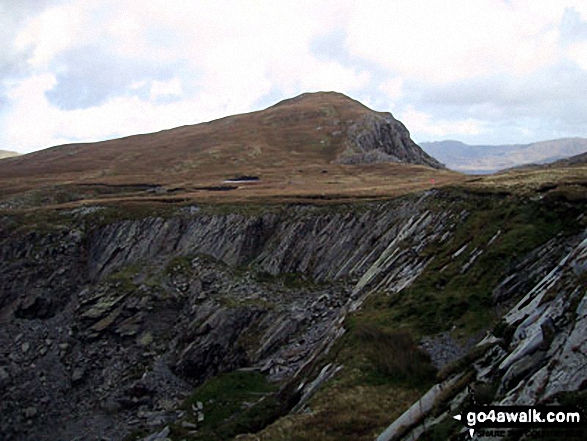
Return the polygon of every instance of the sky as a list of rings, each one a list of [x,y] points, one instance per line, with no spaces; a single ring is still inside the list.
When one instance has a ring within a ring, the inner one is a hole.
[[[455,139],[471,144],[527,143],[564,137],[587,137],[587,0],[359,0],[240,0],[0,0],[0,149],[26,153],[64,143],[96,141],[155,131],[261,109],[304,92],[337,90],[378,111],[389,111],[407,126],[415,142]]]

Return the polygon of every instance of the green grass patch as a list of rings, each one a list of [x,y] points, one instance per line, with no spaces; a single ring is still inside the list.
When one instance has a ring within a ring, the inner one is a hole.
[[[418,347],[416,335],[411,329],[398,326],[398,324],[387,321],[388,310],[378,308],[371,303],[366,311],[365,306],[347,317],[345,323],[346,333],[336,341],[328,356],[326,361],[345,366],[337,381],[340,386],[353,388],[360,385],[381,386],[392,386],[406,391],[410,390],[425,391],[436,382],[436,370],[427,354]]]
[[[371,367],[367,372],[367,379],[371,383],[391,382],[417,388],[431,385],[435,382],[436,369],[432,366],[429,356],[419,348],[409,332],[405,331],[390,332],[373,325],[362,325],[353,330],[360,344]]]
[[[105,282],[115,285],[118,292],[130,294],[136,291],[138,287],[135,279],[141,272],[145,268],[139,263],[135,263],[126,266],[119,270],[110,274],[105,278]]]
[[[192,263],[193,257],[187,256],[180,256],[171,259],[165,267],[165,273],[171,276],[189,274],[192,270]]]
[[[56,233],[74,229],[76,226],[72,216],[62,210],[36,209],[32,210],[7,213],[2,218],[3,223],[6,233],[15,234],[27,234],[33,232],[44,234]]]
[[[499,319],[492,312],[493,300],[491,292],[524,255],[556,236],[577,233],[576,219],[582,207],[556,202],[548,203],[510,197],[479,197],[470,195],[457,202],[456,209],[466,210],[469,214],[463,222],[458,225],[451,240],[430,244],[424,252],[425,256],[434,258],[419,278],[409,287],[389,298],[387,307],[390,311],[388,319],[417,329],[421,334],[433,334],[456,327],[466,336],[492,326]],[[474,260],[473,252],[483,250]]]
[[[247,217],[254,216],[260,216],[269,213],[275,213],[283,211],[283,204],[264,204],[245,202],[241,203],[226,203],[204,204],[199,204],[200,209],[199,214],[206,215],[222,215],[239,214]]]
[[[83,217],[84,222],[93,227],[103,226],[119,222],[126,221],[142,220],[148,218],[169,218],[175,215],[179,202],[168,202],[148,200],[131,202],[111,202],[104,200],[99,202],[102,209],[88,214]]]
[[[257,432],[279,416],[280,405],[275,395],[276,386],[268,383],[264,375],[258,372],[240,371],[235,371],[230,373],[219,375],[209,380],[201,386],[185,401],[183,407],[190,416],[187,421],[198,424],[198,434],[190,437],[191,440],[228,440],[240,433]],[[197,418],[193,413],[192,406],[197,407],[198,401],[203,404],[204,421],[197,423]],[[172,432],[174,439],[183,439],[186,435],[187,431],[179,425],[174,425]]]

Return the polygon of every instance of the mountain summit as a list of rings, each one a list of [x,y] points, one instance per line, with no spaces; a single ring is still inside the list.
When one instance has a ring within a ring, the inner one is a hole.
[[[345,164],[356,164],[382,162],[393,162],[423,165],[439,169],[445,167],[426,153],[411,140],[409,132],[401,122],[395,119],[391,113],[376,112],[342,94],[334,92],[320,92],[316,93],[307,93],[281,102],[260,113],[270,112],[275,110],[300,115],[299,122],[308,117],[301,132],[306,133],[313,128],[311,124],[318,118],[331,117],[330,121],[324,121],[324,125],[315,126],[316,131],[323,131],[319,136],[326,139],[320,139],[321,143],[330,146],[329,154],[335,157],[334,162]],[[316,109],[313,115],[311,109]]]

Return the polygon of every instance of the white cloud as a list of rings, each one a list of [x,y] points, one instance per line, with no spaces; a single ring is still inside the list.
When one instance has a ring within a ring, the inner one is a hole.
[[[151,81],[150,94],[151,99],[156,99],[160,97],[173,96],[182,96],[182,87],[181,80],[176,77],[168,81]],[[132,83],[131,88],[134,86],[137,88],[137,83]]]
[[[17,34],[14,44],[19,50],[30,46],[34,47],[32,58],[28,61],[32,66],[37,68],[45,66],[59,53],[75,45],[80,45],[92,35],[92,24],[87,21],[88,13],[80,8],[79,4],[72,3],[53,7],[44,11],[40,15],[29,20],[21,31]],[[88,2],[80,2],[84,5]]]
[[[587,41],[583,41],[572,44],[568,50],[568,54],[569,58],[575,62],[585,71],[587,71]]]
[[[64,142],[69,138],[61,138],[58,134],[58,111],[49,106],[43,92],[49,90],[56,84],[55,76],[47,73],[30,77],[23,81],[14,85],[7,94],[12,104],[11,112],[6,119],[2,132],[2,136],[6,143],[17,151],[24,153],[35,150],[42,146],[48,146],[46,141],[50,140],[56,144]]]
[[[400,118],[413,134],[434,137],[443,137],[455,135],[477,135],[483,132],[483,122],[473,119],[460,120],[452,121],[440,119],[436,119],[431,115],[425,112],[419,111],[410,106],[400,114]]]
[[[31,77],[13,86],[8,95],[12,103],[12,110],[4,122],[2,134],[5,143],[24,153],[36,150],[40,147],[46,147],[71,142],[87,142],[160,130],[176,126],[198,122],[220,117],[224,114],[214,101],[201,99],[176,102],[160,105],[134,97],[117,97],[109,100],[101,105],[85,109],[63,110],[52,107],[44,94],[53,87],[57,81],[52,74],[44,74]]]
[[[387,97],[393,100],[397,100],[397,99],[402,97],[403,93],[403,88],[404,82],[403,78],[399,77],[394,77],[396,78],[391,78],[382,83],[379,87],[379,90],[386,94]]]
[[[373,1],[368,8],[357,4],[350,13],[348,45],[354,55],[382,64],[400,75],[433,81],[442,82],[507,71],[523,75],[549,63],[557,57],[557,25],[565,9],[550,2],[536,1],[505,2],[493,0],[449,0],[445,1],[413,0],[409,2]]]

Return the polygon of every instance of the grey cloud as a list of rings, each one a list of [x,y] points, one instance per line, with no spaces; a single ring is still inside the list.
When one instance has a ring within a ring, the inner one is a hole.
[[[0,34],[4,37],[8,35],[14,36],[20,25],[27,19],[35,16],[41,13],[49,5],[49,1],[43,0],[3,0],[0,4],[0,22],[2,25],[0,28]],[[52,2],[55,4],[59,4],[59,2]],[[6,47],[3,44],[3,49]]]
[[[440,86],[436,85],[418,84],[412,90],[412,99],[415,99],[419,106],[431,109],[436,113],[447,115],[458,113],[464,118],[469,117],[488,121],[496,127],[504,124],[509,127],[531,127],[530,131],[557,134],[565,134],[587,136],[587,73],[572,61],[567,60],[545,67],[530,75],[518,77],[509,74],[459,81]],[[581,20],[580,14],[572,8],[566,8],[560,24],[560,41],[563,47],[579,41],[587,41],[587,22]]]
[[[443,85],[421,85],[422,89],[420,100],[424,103],[454,106],[492,104],[506,108],[539,104],[547,101],[573,98],[578,91],[585,90],[585,81],[587,74],[571,63],[547,68],[533,74],[529,77],[517,78],[510,75],[503,75],[459,81]]]
[[[463,116],[481,119],[503,117],[541,117],[546,119],[555,118],[573,125],[580,122],[587,123],[587,103],[584,98],[587,94],[587,73],[571,62],[564,62],[543,69],[527,77],[518,78],[510,75],[504,75],[460,81],[440,86],[419,84],[421,91],[416,98],[419,105],[430,107],[445,113],[454,113],[457,107]],[[578,110],[583,113],[578,115]]]
[[[3,0],[0,4],[0,41],[2,41],[0,48],[0,109],[5,108],[8,102],[4,95],[5,91],[4,83],[7,79],[20,78],[28,74],[31,70],[27,62],[32,54],[32,48],[25,48],[19,51],[13,44],[15,38],[20,28],[27,19],[40,13],[47,7],[48,2],[44,0]]]
[[[163,81],[169,79],[181,71],[181,62],[170,64],[157,64],[144,60],[133,60],[121,58],[102,46],[86,46],[72,49],[59,55],[54,61],[57,81],[56,86],[45,94],[51,104],[65,110],[85,108],[102,104],[110,98],[131,93],[145,99],[148,95],[148,87],[143,87],[133,91],[129,91],[129,87],[134,81],[149,80],[156,80]]]
[[[30,56],[30,51],[3,50],[5,51],[0,52],[0,81],[10,78],[13,78],[21,76],[29,72],[30,70],[28,66],[27,61]]]
[[[13,47],[13,42],[20,28],[26,20],[35,16],[42,12],[49,3],[43,0],[3,0],[0,4],[0,39],[3,43],[0,48],[0,67],[5,65],[18,64],[22,55],[17,53],[18,51]],[[16,54],[17,63],[13,59]]]

